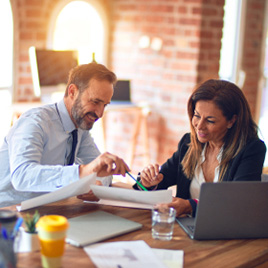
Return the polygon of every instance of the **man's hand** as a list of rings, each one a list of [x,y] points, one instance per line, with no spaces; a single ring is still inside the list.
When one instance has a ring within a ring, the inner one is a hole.
[[[111,175],[121,175],[125,176],[126,171],[130,171],[129,167],[127,165],[122,159],[115,155],[106,152],[97,157],[97,158],[90,163],[86,165],[80,165],[79,173],[80,177],[81,178],[88,175],[93,173],[96,172],[98,177],[103,177]]]

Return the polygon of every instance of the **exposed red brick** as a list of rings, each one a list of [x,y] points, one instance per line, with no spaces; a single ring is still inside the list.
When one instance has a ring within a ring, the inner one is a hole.
[[[214,20],[210,22],[209,25],[209,26],[214,27],[216,27],[222,29],[223,25],[223,21],[218,20]]]
[[[29,21],[25,23],[25,28],[29,30],[29,29],[33,30],[37,30],[41,28],[41,30],[44,26],[45,27],[44,23],[39,21],[35,21],[31,20],[33,21]]]
[[[27,62],[28,64],[29,60],[29,56],[28,53],[24,53],[26,54],[21,54],[19,57],[19,61],[22,62]]]
[[[198,26],[201,24],[201,20],[200,19],[188,18],[180,18],[178,21],[179,24],[183,25]]]
[[[135,10],[136,9],[136,5],[134,4],[120,4],[118,7],[118,11],[122,11]]]
[[[33,33],[28,31],[29,32],[24,32],[26,31],[20,33],[20,40],[29,40],[33,39]]]
[[[19,82],[21,85],[30,84],[31,86],[32,82],[32,78],[30,77],[20,77]],[[32,90],[31,91],[32,93]]]
[[[205,1],[203,0],[184,0],[182,1],[186,4],[196,3],[201,4]]]
[[[178,58],[183,59],[187,59],[191,60],[193,59],[197,60],[199,56],[199,55],[198,53],[182,52],[178,52],[176,53],[177,57]]]
[[[33,92],[32,88],[26,88],[26,90],[24,92],[25,95],[27,96],[27,95],[32,97],[33,93]]]
[[[182,6],[178,7],[177,11],[178,9],[178,13],[182,14],[186,14],[188,10],[189,9],[185,6]]]
[[[156,16],[152,15],[154,16],[147,16],[146,19],[148,22],[162,23],[164,21],[164,17],[162,16]]]
[[[150,11],[151,12],[161,12],[159,13],[166,12],[173,12],[174,8],[173,6],[166,4],[162,5],[149,5],[148,8]]]
[[[33,8],[29,9],[27,9],[26,12],[26,16],[29,18],[36,18],[41,17],[42,13],[42,10]]]
[[[192,13],[195,14],[202,14],[203,13],[203,9],[200,7],[193,7],[192,9]]]
[[[25,6],[42,6],[42,2],[39,0],[25,0]]]
[[[45,33],[47,32],[40,32],[42,31],[36,33],[36,38],[39,42],[41,40],[42,41],[46,41],[47,34]]]

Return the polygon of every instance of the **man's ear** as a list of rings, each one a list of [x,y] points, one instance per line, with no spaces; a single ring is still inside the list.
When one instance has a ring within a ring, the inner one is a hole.
[[[68,88],[68,95],[70,99],[75,99],[78,92],[78,89],[76,85],[74,84],[70,84]]]

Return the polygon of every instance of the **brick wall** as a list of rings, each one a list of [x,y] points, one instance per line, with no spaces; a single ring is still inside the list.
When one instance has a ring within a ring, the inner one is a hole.
[[[19,36],[15,40],[16,51],[15,51],[18,62],[16,62],[16,67],[17,75],[15,83],[16,87],[14,97],[14,101],[37,101],[38,99],[34,96],[29,59],[28,49],[32,46],[41,49],[47,48],[48,30],[53,11],[59,3],[68,3],[67,1],[55,0],[11,0],[13,10],[16,10],[15,19],[15,35]],[[105,1],[100,0],[99,2],[105,6]]]
[[[47,36],[47,31],[50,11],[53,7],[53,1],[49,0],[45,0],[41,1],[37,0],[22,0],[18,1],[13,1],[12,5],[16,5],[17,16],[13,19],[16,21],[17,29],[15,26],[15,31],[18,37],[15,41],[19,43],[15,45],[19,51],[14,52],[17,54],[18,62],[16,65],[18,74],[17,79],[14,83],[18,85],[15,90],[14,99],[16,101],[29,101],[38,100],[34,97],[33,90],[32,79],[31,77],[28,50],[30,46],[34,46],[42,48],[45,48],[46,44]]]
[[[178,142],[182,135],[189,130],[189,125],[186,110],[186,104],[189,96],[196,83],[206,79],[218,77],[219,64],[223,18],[223,9],[224,1],[186,1],[182,0],[174,1],[156,1],[152,0],[142,1],[131,0],[127,1],[121,0],[112,1],[112,37],[111,41],[112,61],[113,68],[120,78],[132,79],[132,86],[133,100],[137,102],[142,101],[148,102],[152,109],[152,113],[148,120],[150,141],[150,153],[152,161],[162,163],[175,151]],[[142,36],[148,36],[151,41],[156,37],[161,39],[163,44],[161,51],[155,51],[149,47],[144,49],[139,47],[139,41]]]
[[[103,0],[99,3],[104,5],[111,25],[109,48],[109,65],[120,78],[131,79],[133,100],[137,102],[146,101],[151,107],[151,113],[148,119],[150,152],[151,162],[163,163],[175,150],[178,142],[182,135],[189,130],[186,108],[186,102],[195,85],[209,78],[217,78],[218,74],[222,31],[223,6],[224,0],[113,0]],[[16,51],[17,59],[15,101],[30,101],[35,100],[31,78],[28,51],[29,47],[33,45],[39,48],[45,48],[47,40],[47,31],[52,11],[60,0],[11,0],[13,7],[17,10],[16,19]],[[264,0],[248,0],[245,40],[243,54],[243,68],[247,73],[244,91],[254,112],[258,82],[260,61],[260,50],[264,13]],[[131,115],[126,115],[111,114],[107,121],[109,125],[107,148],[111,151],[125,157],[127,153],[133,119]],[[163,41],[162,47],[159,52],[150,48],[139,48],[139,41],[142,36],[148,36],[151,41],[156,37]],[[136,172],[143,165],[142,158],[136,157],[132,167]],[[140,135],[138,139],[137,153],[142,153],[143,148]]]

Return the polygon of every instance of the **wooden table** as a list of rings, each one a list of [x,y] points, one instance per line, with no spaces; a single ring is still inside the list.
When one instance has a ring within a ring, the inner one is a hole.
[[[57,214],[70,218],[94,211],[101,210],[132,220],[142,223],[143,225],[142,229],[111,239],[106,242],[119,241],[144,240],[150,247],[154,248],[175,249],[184,251],[184,267],[222,267],[226,268],[235,267],[256,267],[261,268],[268,267],[268,239],[223,240],[205,241],[199,241],[191,240],[183,231],[178,224],[175,224],[174,231],[174,235],[172,241],[163,241],[151,239],[151,210],[143,210],[108,206],[84,203],[80,200],[74,197],[58,202],[53,203],[37,208],[41,215],[50,214]],[[77,248],[66,243],[65,253],[62,260],[62,267],[77,267],[82,268],[95,267],[89,257],[82,248]],[[41,267],[40,251],[32,253],[22,253],[18,254],[18,263],[17,267],[24,268],[37,268]],[[19,213],[23,216],[27,213],[33,214],[36,210],[34,209]],[[7,208],[9,209],[16,210],[15,205]]]

